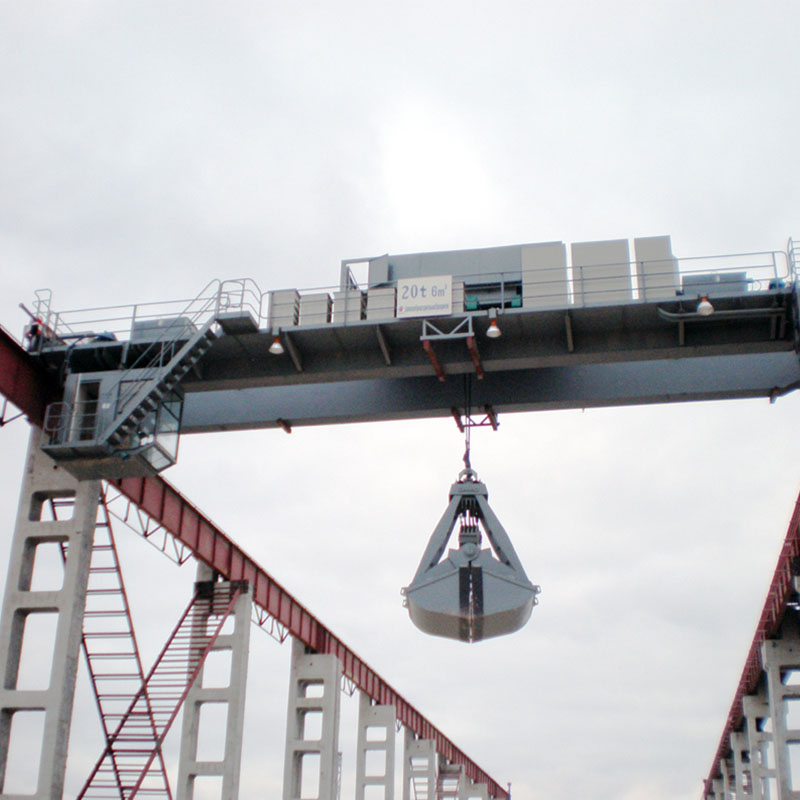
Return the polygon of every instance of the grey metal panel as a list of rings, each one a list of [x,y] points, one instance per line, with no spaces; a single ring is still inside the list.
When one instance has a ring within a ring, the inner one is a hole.
[[[365,302],[365,296],[362,291],[353,289],[334,292],[333,311],[333,323],[347,323],[359,321],[364,318]]]
[[[369,260],[368,275],[368,287],[372,288],[390,282],[389,269],[389,258],[388,254]]]
[[[424,276],[449,275],[463,279],[468,285],[521,279],[521,245],[490,248],[397,255],[389,255],[389,274],[391,280]]]
[[[684,275],[682,285],[683,294],[690,298],[704,296],[711,297],[735,296],[747,292],[749,285],[746,272],[695,274]]]
[[[640,297],[648,301],[674,298],[679,287],[678,261],[672,255],[670,236],[637,237],[634,242],[637,275]]]
[[[566,263],[566,246],[562,241],[521,246],[522,286],[523,304],[524,308],[566,308],[569,304],[569,299]]]
[[[632,292],[628,240],[615,240],[573,243],[571,247],[575,305],[615,304],[627,302],[632,299]]]
[[[298,321],[299,300],[300,296],[296,289],[272,291],[270,295],[268,322],[268,327],[273,329],[280,327],[291,327],[296,325]]]
[[[329,294],[325,293],[313,293],[300,296],[298,325],[320,325],[329,323],[331,318],[331,298]]]
[[[785,387],[800,380],[800,364],[794,351],[693,358],[674,358],[622,363],[585,364],[520,371],[487,372],[483,380],[472,382],[472,401],[474,408],[489,403],[500,413],[510,412],[768,396],[777,387]],[[442,383],[433,376],[399,379],[346,381],[308,386],[301,385],[191,393],[186,394],[182,429],[183,433],[276,426],[277,418],[301,425],[449,416],[453,407],[464,406],[464,386],[459,376],[450,376]]]
[[[464,312],[465,290],[463,281],[453,281],[452,284],[451,294],[452,300],[452,314],[458,314]]]
[[[367,296],[366,319],[374,321],[395,319],[396,291],[394,287],[385,287],[381,288],[368,288]]]
[[[172,341],[190,339],[197,329],[189,317],[185,316],[137,320],[132,323],[132,327],[130,341],[135,342],[155,341],[167,337]]]

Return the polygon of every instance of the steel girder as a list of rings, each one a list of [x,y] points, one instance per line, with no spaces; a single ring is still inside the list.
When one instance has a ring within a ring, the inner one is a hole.
[[[59,387],[48,378],[8,332],[0,326],[0,394],[22,411],[34,422],[39,423],[43,420],[45,406],[50,402],[58,399]]]

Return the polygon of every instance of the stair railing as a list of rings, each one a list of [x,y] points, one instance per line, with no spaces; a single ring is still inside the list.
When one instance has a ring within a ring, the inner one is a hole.
[[[126,407],[146,383],[154,379],[165,365],[165,354],[171,352],[167,362],[175,355],[174,350],[175,343],[182,340],[181,334],[186,330],[186,322],[197,328],[199,323],[218,317],[221,294],[221,282],[216,279],[207,284],[197,297],[190,301],[154,341],[150,343],[121,376],[119,385],[120,389],[116,406],[116,415],[122,415]],[[127,379],[136,372],[135,380]],[[195,331],[194,337],[200,336],[200,331]],[[209,295],[209,291],[213,286],[215,291]],[[123,388],[127,382],[129,388]]]

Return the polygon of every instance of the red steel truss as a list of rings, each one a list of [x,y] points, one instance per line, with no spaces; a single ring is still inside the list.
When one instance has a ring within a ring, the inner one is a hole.
[[[496,798],[508,798],[507,791],[470,759],[448,738],[304,607],[286,590],[162,477],[121,479],[111,482],[118,490],[227,581],[246,580],[252,585],[253,602],[306,645],[321,653],[337,655],[345,676],[377,703],[395,706],[398,721],[422,738],[434,740],[437,752],[453,763],[464,765],[466,775],[475,782],[488,784],[489,793]],[[33,424],[42,424],[47,399],[54,398],[56,389],[38,369],[35,363],[13,338],[0,328],[0,392],[25,413]]]
[[[11,335],[0,326],[0,394],[28,415],[31,420],[39,423],[43,420],[45,406],[52,400],[56,400],[56,389]]]
[[[101,517],[96,524],[89,571],[82,640],[85,657],[107,743],[109,766],[114,778],[112,798],[123,800],[128,796],[123,765],[117,751],[115,733],[125,714],[137,701],[142,711],[141,721],[157,756],[148,773],[149,784],[159,786],[158,796],[172,800],[166,766],[159,742],[155,719],[138,647],[106,502],[103,496],[100,507]]]
[[[144,682],[118,723],[96,765],[77,799],[114,800],[119,797],[131,800],[138,795],[172,800],[164,771],[151,769],[156,756],[161,756],[161,746],[208,654],[219,635],[241,592],[241,584],[198,584],[194,596]],[[210,619],[214,628],[207,627]]]

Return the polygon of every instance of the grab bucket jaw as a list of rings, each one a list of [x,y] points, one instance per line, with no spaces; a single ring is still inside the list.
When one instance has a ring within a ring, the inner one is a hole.
[[[503,527],[488,504],[488,492],[472,470],[463,471],[450,490],[450,503],[434,531],[412,582],[403,591],[411,620],[421,630],[429,634],[471,642],[515,632],[526,624],[536,603],[540,588],[530,582]],[[460,528],[458,549],[449,549],[446,557],[442,557],[457,522]],[[480,549],[481,526],[492,548]]]

